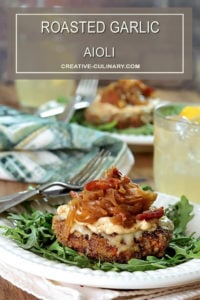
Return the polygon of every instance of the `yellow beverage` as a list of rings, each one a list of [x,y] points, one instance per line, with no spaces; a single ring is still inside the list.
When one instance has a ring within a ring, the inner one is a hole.
[[[156,188],[158,191],[178,196],[185,195],[192,201],[200,203],[200,124],[194,123],[188,120],[184,120],[180,117],[170,117],[164,116],[168,113],[172,113],[174,109],[166,109],[166,107],[162,106],[155,111],[154,126],[154,176]]]
[[[71,96],[74,92],[75,84],[73,80],[16,80],[15,85],[16,83],[16,89],[20,105],[26,107],[37,107],[42,104],[60,97],[64,97]]]

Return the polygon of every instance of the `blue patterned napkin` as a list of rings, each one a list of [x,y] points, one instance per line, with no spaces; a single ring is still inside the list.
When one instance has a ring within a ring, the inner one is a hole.
[[[100,148],[105,148],[110,150],[111,154],[105,169],[112,165],[118,165],[118,163],[127,151],[127,146],[121,141],[102,132],[87,128],[74,124],[69,124],[50,118],[42,118],[24,113],[14,109],[4,106],[0,106],[0,179],[34,183],[42,183],[55,180],[66,180],[74,175],[98,152]]]

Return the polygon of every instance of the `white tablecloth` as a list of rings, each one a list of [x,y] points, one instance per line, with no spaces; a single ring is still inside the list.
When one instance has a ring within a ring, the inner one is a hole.
[[[153,289],[137,290],[113,290],[89,287],[85,286],[75,285],[52,281],[44,278],[23,272],[14,268],[12,268],[4,263],[0,262],[0,276],[1,276],[23,290],[33,295],[39,299],[44,300],[56,300],[60,299],[65,300],[121,300],[132,300],[130,299],[139,300],[147,300],[151,299],[160,300],[189,300],[200,299],[200,281],[188,284],[183,286],[166,288]]]

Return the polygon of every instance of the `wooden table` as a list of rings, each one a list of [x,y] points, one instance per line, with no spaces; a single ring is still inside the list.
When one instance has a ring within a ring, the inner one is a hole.
[[[153,151],[149,152],[139,153],[134,153],[135,159],[135,163],[131,170],[129,174],[131,178],[144,178],[146,179],[145,183],[149,184],[153,187],[154,186],[153,177],[153,172],[152,168],[153,164]],[[13,285],[0,277],[0,300],[16,299],[21,300],[35,300],[36,298],[21,290],[17,288]],[[200,102],[198,93],[191,91],[172,91],[160,90],[157,95],[164,99],[179,102],[189,101],[198,103]],[[0,86],[0,99],[3,99],[4,101],[0,100],[2,104],[8,104],[17,107],[17,98],[15,92],[14,86]],[[17,183],[2,181],[0,181],[0,194],[3,195],[19,191],[25,189],[27,185],[22,183]]]

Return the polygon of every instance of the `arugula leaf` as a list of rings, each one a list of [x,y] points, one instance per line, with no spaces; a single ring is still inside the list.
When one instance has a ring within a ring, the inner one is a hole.
[[[61,96],[59,97],[55,100],[59,103],[64,104],[68,104],[69,100],[68,98]]]
[[[163,106],[161,110],[161,112],[164,116],[168,116],[177,115],[180,113],[184,106],[184,104],[175,105],[173,104],[171,105]]]
[[[71,121],[72,123],[76,123],[90,128],[102,131],[105,131],[115,133],[130,135],[153,135],[153,125],[151,124],[147,124],[136,128],[132,127],[124,129],[118,129],[116,128],[117,122],[114,120],[108,123],[100,125],[95,125],[90,123],[85,120],[84,113],[84,109],[80,110],[77,110],[72,117]]]
[[[147,191],[152,191],[153,193],[153,190],[151,186],[147,185],[141,185],[142,190]]]
[[[168,218],[172,220],[174,224],[174,230],[173,234],[174,236],[178,236],[185,233],[186,227],[188,223],[193,217],[192,210],[193,212],[193,207],[185,196],[181,196],[181,200],[174,205],[169,205],[169,206],[166,210],[166,214]]]
[[[148,256],[145,260],[132,258],[129,262],[125,264],[105,262],[97,261],[90,259],[84,255],[80,255],[74,250],[62,245],[57,241],[52,229],[52,223],[53,213],[37,211],[30,208],[28,212],[21,214],[15,214],[9,213],[8,218],[14,226],[13,227],[1,226],[0,227],[4,229],[4,235],[9,237],[15,241],[21,247],[46,258],[52,260],[56,260],[71,265],[77,266],[81,268],[90,268],[94,270],[113,271],[119,272],[124,271],[132,272],[139,271],[153,270],[166,268],[180,264],[194,258],[200,259],[200,237],[196,238],[195,239],[194,234],[187,236],[185,234],[187,224],[193,217],[192,211],[193,207],[185,196],[181,196],[181,200],[167,208],[166,213],[169,218],[174,221],[175,227],[173,237],[169,244],[164,257],[160,258],[152,256]]]
[[[119,130],[116,129],[116,134],[118,131],[118,133],[130,135],[153,135],[153,125],[149,123],[148,123],[144,125],[139,127],[133,128],[135,127],[131,127],[124,129],[119,129],[121,130],[117,129]]]

